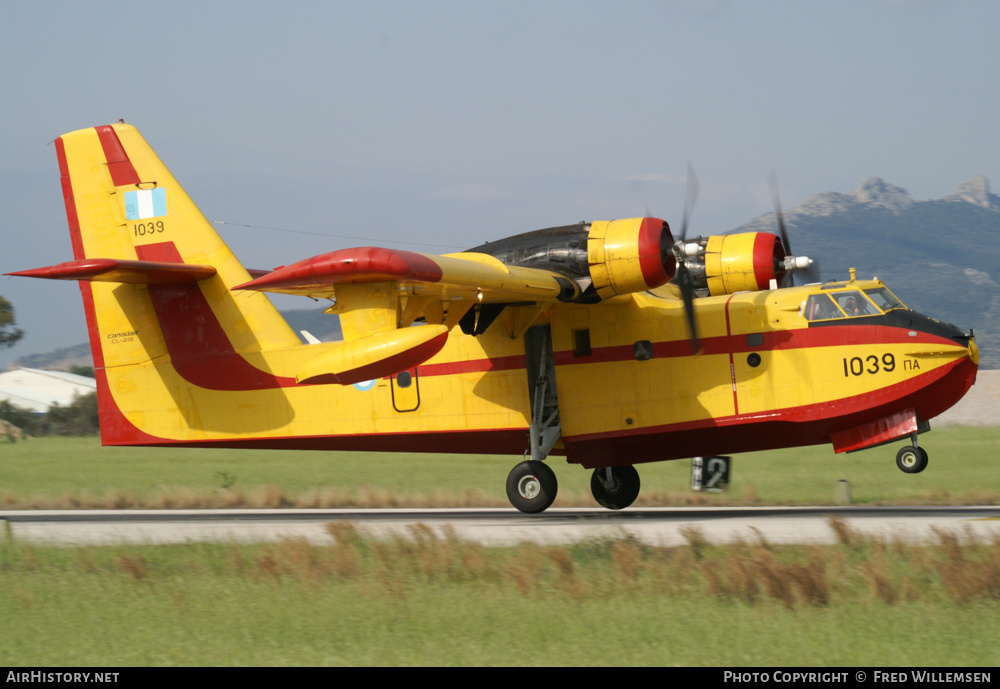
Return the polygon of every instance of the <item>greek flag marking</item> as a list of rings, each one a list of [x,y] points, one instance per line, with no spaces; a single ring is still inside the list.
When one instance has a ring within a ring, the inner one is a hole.
[[[155,189],[132,191],[125,192],[125,198],[126,216],[128,220],[140,220],[167,215],[166,188],[157,188]]]

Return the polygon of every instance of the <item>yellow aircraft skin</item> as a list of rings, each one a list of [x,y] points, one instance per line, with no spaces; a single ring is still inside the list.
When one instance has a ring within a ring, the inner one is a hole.
[[[530,379],[525,337],[531,327],[550,336],[562,437],[551,451],[586,467],[611,467],[668,459],[829,442],[840,452],[916,435],[918,425],[954,404],[974,382],[979,356],[971,336],[905,309],[877,279],[767,290],[735,282],[694,303],[701,351],[692,352],[683,303],[673,286],[633,289],[657,270],[627,238],[645,230],[648,218],[594,223],[587,243],[598,304],[574,301],[578,286],[545,270],[507,265],[477,252],[439,257],[369,248],[329,254],[255,278],[243,267],[135,128],[120,123],[65,134],[56,143],[75,260],[15,275],[80,280],[97,375],[102,438],[104,445],[169,445],[522,454],[528,448],[534,381]],[[281,291],[335,299],[346,341],[304,345],[261,291]],[[505,304],[497,319],[477,335],[466,334],[455,325],[488,304]],[[864,302],[865,315],[848,315],[844,302],[849,293]],[[816,299],[825,299],[834,312],[820,315]],[[337,284],[329,284],[327,269],[339,271]]]

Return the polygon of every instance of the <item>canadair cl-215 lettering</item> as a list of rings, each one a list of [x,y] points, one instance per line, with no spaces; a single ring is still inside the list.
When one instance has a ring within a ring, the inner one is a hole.
[[[370,246],[336,250],[261,274],[246,271],[134,126],[120,123],[67,133],[55,141],[74,258],[66,263],[10,274],[80,282],[95,365],[102,444],[525,454],[506,479],[509,499],[522,512],[541,512],[554,501],[558,481],[545,460],[551,453],[593,470],[592,489],[598,503],[616,510],[631,505],[640,490],[636,463],[828,443],[839,453],[908,439],[897,456],[897,465],[910,474],[924,469],[928,456],[916,439],[929,420],[957,402],[975,381],[979,355],[972,334],[909,310],[877,279],[778,287],[812,261],[790,255],[782,222],[781,234],[749,233],[686,240],[687,211],[678,241],[664,221],[651,217],[583,223],[522,234],[444,257]],[[333,300],[344,341],[303,344],[267,299],[266,291]]]

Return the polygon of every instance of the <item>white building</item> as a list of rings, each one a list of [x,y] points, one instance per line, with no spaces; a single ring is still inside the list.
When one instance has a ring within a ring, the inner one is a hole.
[[[61,406],[68,406],[77,397],[93,393],[96,389],[96,379],[65,372],[22,368],[0,372],[0,400],[5,400],[18,407],[38,412],[47,412],[52,404],[57,403]]]

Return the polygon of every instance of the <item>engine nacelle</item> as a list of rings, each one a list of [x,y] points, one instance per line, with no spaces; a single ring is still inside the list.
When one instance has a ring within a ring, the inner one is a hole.
[[[599,297],[603,299],[614,295],[631,293],[651,289],[667,283],[674,275],[676,264],[673,248],[673,239],[668,224],[660,219],[647,217],[608,221],[592,221],[587,240],[587,258],[593,286]]]
[[[780,285],[786,274],[785,260],[786,254],[780,238],[775,234],[754,232],[729,235],[717,235],[698,239],[683,245],[682,251],[695,287],[705,289],[712,295],[729,294],[737,292],[769,289],[772,279]]]
[[[672,236],[668,224],[660,219],[648,217],[586,223],[545,229],[506,238],[476,247],[467,251],[491,255],[507,265],[522,266],[549,270],[568,277],[579,287],[580,293],[573,300],[590,302],[616,295],[648,290],[667,283],[674,274],[676,267]]]

